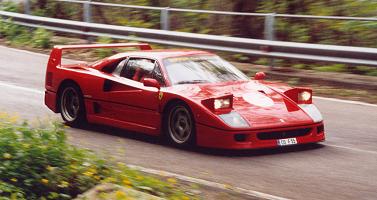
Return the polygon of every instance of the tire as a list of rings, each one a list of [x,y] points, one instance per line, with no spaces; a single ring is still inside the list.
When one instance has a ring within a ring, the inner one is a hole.
[[[86,124],[86,114],[83,97],[81,90],[76,84],[72,83],[67,83],[69,84],[64,85],[59,94],[59,100],[60,112],[63,119],[67,125],[74,127],[79,127],[85,124]]]
[[[164,124],[165,135],[170,143],[178,147],[186,147],[195,145],[195,139],[196,135],[195,122],[192,113],[190,109],[186,104],[182,103],[176,103],[168,107],[165,117]]]

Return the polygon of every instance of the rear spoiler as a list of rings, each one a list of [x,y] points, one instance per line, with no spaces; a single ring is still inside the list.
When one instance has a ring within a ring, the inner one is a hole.
[[[75,50],[84,49],[105,48],[112,48],[133,47],[137,47],[141,49],[139,50],[150,50],[152,49],[150,45],[146,43],[117,43],[113,44],[102,44],[72,45],[58,45],[54,46],[50,54],[50,56],[48,64],[48,68],[55,67],[59,65],[61,65],[62,54],[63,50]]]

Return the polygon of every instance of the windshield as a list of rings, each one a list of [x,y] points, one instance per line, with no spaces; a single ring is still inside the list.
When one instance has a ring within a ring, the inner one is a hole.
[[[232,65],[218,56],[212,55],[198,55],[196,56],[189,56],[169,58],[164,59],[163,62],[169,78],[172,84],[173,85],[182,84],[205,83],[214,83],[219,82],[238,81],[249,80],[249,78],[244,74]]]

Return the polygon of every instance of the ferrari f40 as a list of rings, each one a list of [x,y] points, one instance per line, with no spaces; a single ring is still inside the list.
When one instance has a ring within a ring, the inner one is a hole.
[[[177,146],[185,146],[194,144],[207,147],[231,149],[244,149],[265,148],[319,142],[325,139],[323,118],[320,112],[312,102],[312,89],[302,87],[291,87],[285,84],[268,82],[264,80],[265,74],[261,71],[252,78],[248,77],[234,66],[213,53],[196,50],[152,50],[148,44],[142,43],[124,43],[122,44],[62,45],[53,47],[47,66],[45,85],[45,104],[53,111],[60,114],[67,125],[78,126],[84,123],[92,123],[101,124],[152,135],[161,135]],[[115,48],[117,47],[133,47],[141,50],[119,53],[92,63],[62,64],[62,53],[67,50],[95,48]]]

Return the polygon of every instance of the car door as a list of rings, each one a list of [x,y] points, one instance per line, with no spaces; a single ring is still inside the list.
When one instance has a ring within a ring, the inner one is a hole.
[[[143,79],[157,77],[156,75],[160,70],[156,61],[152,59],[135,57],[130,58],[121,62],[112,74],[112,78],[104,81],[103,90],[103,99],[102,106],[103,112],[107,117],[124,123],[124,125],[133,130],[157,134],[161,123],[161,118],[159,112],[158,113],[160,103],[158,97],[159,89],[152,87],[147,87],[143,85]]]

